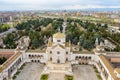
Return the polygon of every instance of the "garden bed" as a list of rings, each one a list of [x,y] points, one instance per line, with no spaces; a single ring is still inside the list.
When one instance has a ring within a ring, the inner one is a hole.
[[[41,75],[41,76],[40,80],[48,80],[48,74],[45,74]]]
[[[73,76],[67,75],[65,76],[65,80],[74,80]]]

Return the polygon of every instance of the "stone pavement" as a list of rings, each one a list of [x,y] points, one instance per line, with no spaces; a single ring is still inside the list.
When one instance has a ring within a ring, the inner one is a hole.
[[[74,65],[73,68],[74,80],[98,80],[98,79],[95,72],[93,68],[93,66],[87,65]]]
[[[27,63],[23,70],[21,72],[17,77],[15,80],[40,80],[40,75],[43,71],[44,65],[39,63]],[[98,79],[95,72],[93,68],[93,66],[87,65],[75,65],[71,68],[73,68],[72,71],[73,69],[74,80],[98,80]],[[56,70],[52,70],[52,73],[50,69],[49,78],[48,80],[65,80],[65,76],[66,72],[64,72],[64,68],[62,71],[61,68],[61,67],[66,66],[68,66],[70,68],[68,65],[70,64],[63,64],[60,66],[55,64],[50,64],[49,67],[53,66],[54,65],[54,67],[58,67],[54,69]]]
[[[49,79],[47,80],[65,80],[65,74],[64,73],[54,72],[49,74]]]
[[[63,64],[54,64],[50,62],[48,62],[44,69],[43,74],[55,73],[53,72],[58,73],[56,72],[61,73],[71,75],[73,75],[72,71],[72,67],[70,62],[67,62]]]
[[[15,80],[40,80],[40,74],[42,73],[44,65],[39,63],[27,63],[23,70],[21,72],[17,77]]]

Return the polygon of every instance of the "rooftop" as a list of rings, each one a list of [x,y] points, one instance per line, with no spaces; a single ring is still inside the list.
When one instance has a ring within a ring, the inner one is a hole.
[[[94,52],[90,51],[73,51],[73,55],[74,53],[77,54],[94,54]]]
[[[9,58],[14,54],[16,53],[14,52],[0,52],[0,57],[4,57],[8,59]]]
[[[113,78],[115,80],[120,80],[119,77],[118,79],[114,72],[114,69],[110,63],[105,57],[104,55],[101,55],[99,56],[100,58],[101,59],[108,70],[110,74]]]
[[[52,49],[53,49],[58,46],[64,49],[65,49],[65,46],[58,44],[52,47]]]
[[[10,66],[11,62],[12,64],[13,62],[14,61],[22,54],[19,52],[17,53],[12,56],[4,63],[0,66],[0,73],[9,66]]]
[[[116,68],[115,70],[120,74],[120,68]]]
[[[14,52],[14,49],[0,49],[0,52]]]
[[[14,54],[15,54],[14,49],[0,49],[0,57],[4,57],[8,59],[9,58]]]
[[[54,37],[52,38],[65,38],[65,34],[60,32],[58,32],[52,36]]]
[[[27,52],[32,52],[32,53],[36,52],[41,53],[46,53],[46,50],[43,50],[38,49],[34,50],[27,50]]]

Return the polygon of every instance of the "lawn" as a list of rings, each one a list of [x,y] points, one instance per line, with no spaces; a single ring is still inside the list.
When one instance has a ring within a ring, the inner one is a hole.
[[[73,77],[74,76],[66,75],[65,78],[65,80],[74,80]]]
[[[48,74],[45,74],[41,75],[41,76],[40,80],[48,80]]]

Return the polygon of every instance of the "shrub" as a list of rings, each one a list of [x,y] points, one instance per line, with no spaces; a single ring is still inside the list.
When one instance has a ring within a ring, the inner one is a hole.
[[[73,80],[73,76],[67,75],[66,74],[65,80]]]
[[[48,80],[48,74],[44,74],[43,76],[42,74],[40,80]]]

